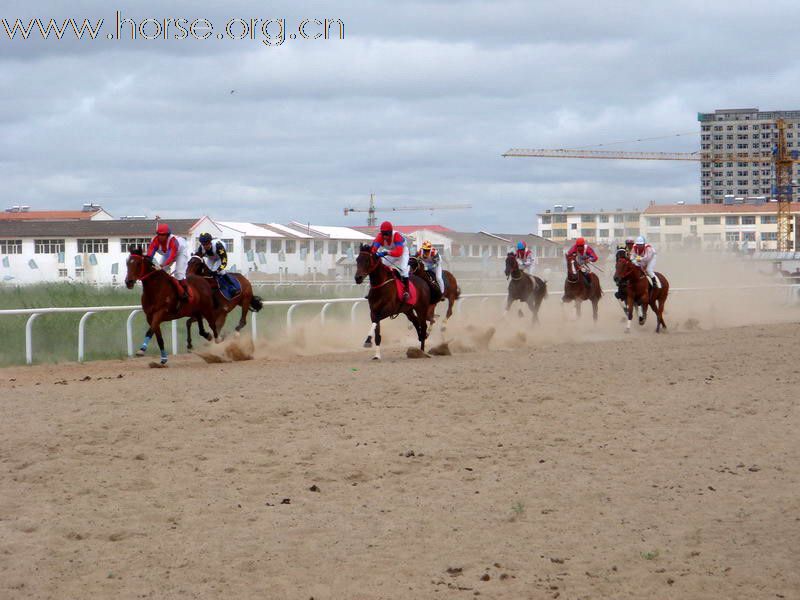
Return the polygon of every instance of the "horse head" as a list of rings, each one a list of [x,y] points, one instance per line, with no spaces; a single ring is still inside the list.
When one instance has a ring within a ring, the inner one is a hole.
[[[614,281],[618,284],[622,281],[630,277],[634,271],[635,268],[624,249],[619,249],[616,254],[616,264],[614,276]]]
[[[576,258],[575,256],[567,256],[567,282],[574,283],[579,281],[579,269]]]
[[[189,260],[187,267],[187,274],[197,275],[202,276],[211,276],[212,274],[210,270],[205,263],[201,257],[197,255],[192,255]]]
[[[505,275],[507,278],[512,274],[519,269],[519,266],[514,253],[512,252],[508,252],[506,257],[505,264]]]
[[[361,284],[363,282],[364,278],[371,274],[380,263],[379,259],[372,253],[370,244],[362,244],[358,255],[356,259],[356,271],[354,279],[357,284]]]
[[[409,269],[411,273],[420,273],[423,269],[422,263],[419,259],[415,257],[411,257],[409,260]]]
[[[125,285],[129,289],[133,288],[137,280],[142,280],[148,275],[154,271],[152,260],[150,257],[144,255],[141,247],[133,247],[130,251],[126,264],[127,269],[125,281]]]

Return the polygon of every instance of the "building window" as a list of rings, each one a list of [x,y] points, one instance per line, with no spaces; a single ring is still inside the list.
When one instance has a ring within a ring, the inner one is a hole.
[[[595,234],[595,230],[593,229],[581,229],[581,236],[586,237],[593,237]]]
[[[59,268],[58,271],[58,277],[61,278],[67,278],[68,276],[68,270],[65,268]]]
[[[763,215],[765,216],[761,216],[760,220],[761,224],[776,224],[777,222],[777,216],[775,215]]]
[[[632,214],[630,213],[625,215],[625,221],[628,222],[638,222],[639,220],[639,215],[637,214]]]
[[[267,244],[268,240],[261,238],[259,239],[255,239],[255,251],[258,253],[266,253],[267,249]]]
[[[224,239],[220,240],[222,241],[226,249],[226,253],[230,253],[234,252],[234,240],[232,239]]]
[[[725,241],[728,242],[738,242],[740,237],[740,236],[739,232],[726,232],[725,237]]]
[[[739,216],[726,216],[725,219],[725,224],[728,225],[738,225],[739,223]]]
[[[274,254],[278,254],[281,250],[283,240],[276,240],[272,239],[274,240],[270,240],[270,252]]]
[[[108,253],[108,239],[77,239],[77,245],[78,253]]]
[[[670,226],[678,226],[682,224],[682,218],[680,217],[666,217],[665,220],[665,225]]]
[[[4,255],[15,254],[22,254],[22,240],[0,240],[0,254]]]
[[[120,248],[121,252],[126,253],[131,251],[137,247],[146,250],[151,242],[151,238],[120,238]]]
[[[719,233],[704,233],[703,236],[703,240],[709,242],[721,241],[721,234]]]
[[[560,215],[553,215],[553,223],[566,223],[567,221],[567,215],[562,214]]]
[[[542,230],[541,232],[541,236],[544,238],[548,239],[552,237],[552,231],[550,230]]]
[[[596,222],[596,218],[595,215],[581,215],[581,222],[586,223],[592,223]]]
[[[328,244],[328,254],[331,255],[336,255],[338,252],[338,242],[334,241],[329,241]]]
[[[651,233],[649,237],[649,242],[657,243],[661,241],[661,234],[659,233]]]
[[[678,233],[669,233],[665,235],[665,241],[669,243],[680,243],[682,240],[682,234]]]
[[[660,217],[648,217],[647,220],[647,225],[652,227],[656,227],[660,226]]]
[[[626,236],[638,236],[640,233],[640,229],[637,227],[633,227],[629,228],[626,228],[625,232]]]
[[[85,272],[83,268],[76,268],[75,271],[75,278],[78,279],[83,279],[84,275]]]
[[[296,240],[291,240],[287,239],[286,241],[285,239],[285,250],[286,254],[295,254],[296,252]]]
[[[777,232],[761,232],[760,236],[762,241],[777,241]]]
[[[602,223],[608,223],[609,221],[609,216],[607,215],[600,215],[599,218],[599,222]]]
[[[601,229],[599,230],[598,231],[598,237],[603,238],[608,238],[609,236],[609,229]]]
[[[542,225],[543,224],[551,224],[552,220],[552,217],[549,215],[543,215],[541,218]]]
[[[749,241],[754,242],[756,238],[755,235],[756,235],[754,231],[745,231],[747,232],[742,232],[742,241]]]
[[[704,217],[703,220],[703,224],[706,225],[717,225],[721,224],[721,218],[719,217]]]
[[[614,237],[618,239],[621,239],[624,235],[624,229],[614,229]]]
[[[577,230],[577,223],[574,223],[570,224],[570,229],[573,230]]]
[[[624,222],[623,217],[622,215],[614,215],[613,220],[614,223],[622,223]]]
[[[65,239],[34,239],[35,254],[57,254],[65,251]]]

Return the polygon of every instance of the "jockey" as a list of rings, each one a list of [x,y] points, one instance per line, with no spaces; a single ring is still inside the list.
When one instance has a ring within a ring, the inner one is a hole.
[[[646,243],[645,237],[639,236],[636,240],[635,244],[632,249],[630,258],[632,262],[641,268],[651,280],[654,286],[659,289],[662,287],[660,279],[655,275],[656,253],[650,244]]]
[[[183,238],[172,234],[168,224],[162,222],[158,224],[156,233],[147,250],[147,256],[154,260],[156,253],[162,256],[161,262],[153,261],[154,266],[158,269],[174,265],[172,275],[180,284],[183,293],[178,302],[188,302],[188,292],[186,284],[186,273],[189,257],[188,242]]]
[[[440,255],[432,245],[430,241],[424,241],[419,252],[416,253],[416,258],[421,261],[428,273],[434,277],[439,287],[440,292],[444,294],[444,282]]]
[[[630,258],[633,248],[634,244],[635,244],[634,239],[629,237],[625,240],[625,244],[624,248],[626,252],[626,257]]]
[[[525,241],[518,241],[516,248],[515,256],[520,270],[527,274],[531,274],[535,264],[535,260],[530,249],[528,249]]]
[[[574,258],[581,271],[583,272],[587,285],[590,284],[588,264],[596,262],[598,258],[594,250],[588,245],[583,237],[579,237],[571,248],[567,251],[566,256],[567,260]]]
[[[399,232],[395,232],[391,222],[386,221],[381,224],[379,233],[373,241],[371,250],[374,255],[381,259],[384,265],[397,272],[404,286],[403,301],[407,302],[410,296],[409,285],[409,250],[405,237]]]
[[[195,253],[198,256],[202,258],[208,268],[217,278],[222,279],[231,287],[236,286],[231,280],[231,276],[226,273],[228,258],[226,248],[224,242],[218,239],[213,238],[211,234],[203,232],[199,237],[199,246]]]

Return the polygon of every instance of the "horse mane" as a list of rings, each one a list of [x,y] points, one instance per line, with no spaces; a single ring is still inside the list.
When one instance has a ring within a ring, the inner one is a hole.
[[[360,250],[361,252],[370,251],[371,249],[371,245],[369,244],[361,244],[360,246]]]
[[[143,256],[143,251],[142,247],[138,246],[134,246],[129,248],[130,252],[131,255],[142,256]]]

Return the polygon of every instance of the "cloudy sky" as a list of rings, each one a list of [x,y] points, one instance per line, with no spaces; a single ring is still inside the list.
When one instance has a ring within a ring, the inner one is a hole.
[[[800,4],[793,0],[757,4],[750,1],[597,2],[474,1],[372,2],[229,2],[204,9],[199,2],[162,3],[143,0],[131,5],[83,1],[70,4],[6,0],[2,16],[10,27],[15,19],[104,19],[99,40],[9,38],[0,25],[0,170],[4,205],[29,204],[36,208],[73,208],[90,201],[104,205],[113,215],[209,216],[220,219],[258,221],[308,221],[321,224],[364,224],[365,214],[342,216],[344,206],[364,207],[373,191],[380,207],[468,203],[472,210],[395,213],[400,223],[439,223],[466,230],[533,231],[536,212],[560,202],[587,208],[643,207],[649,202],[699,201],[699,165],[694,163],[501,158],[509,147],[573,147],[678,134],[682,136],[611,147],[629,150],[696,150],[698,143],[696,112],[723,108],[800,109],[800,62],[796,59]],[[146,19],[206,19],[215,26],[209,40],[165,39],[112,40],[117,11],[141,24]],[[216,40],[230,19],[286,19],[286,42],[277,45],[278,26],[271,24],[272,46],[265,45],[260,31],[246,40]],[[317,32],[312,19],[341,19],[345,39],[288,39],[304,18],[312,20],[306,32]]]

